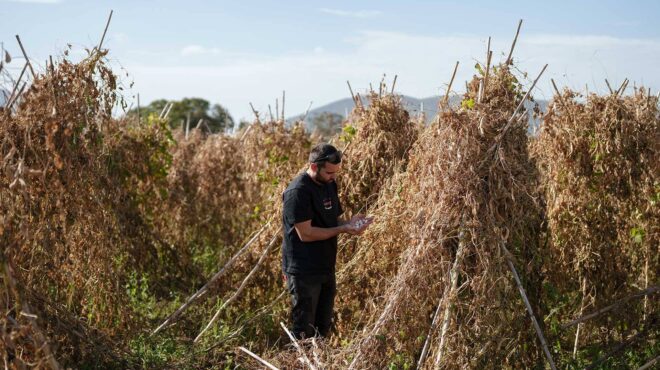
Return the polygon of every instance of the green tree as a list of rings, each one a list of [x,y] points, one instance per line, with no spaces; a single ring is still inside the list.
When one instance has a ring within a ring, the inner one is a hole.
[[[170,101],[163,99],[154,100],[148,106],[139,108],[141,117],[145,118],[152,114],[159,115],[168,103],[173,103],[172,107],[168,116],[168,120],[171,128],[185,128],[186,123],[190,120],[190,127],[193,128],[203,119],[206,124],[212,133],[222,132],[233,129],[234,124],[234,120],[226,109],[219,104],[211,105],[207,100],[199,98],[185,98],[179,101]],[[136,113],[137,108],[134,108],[129,113]]]

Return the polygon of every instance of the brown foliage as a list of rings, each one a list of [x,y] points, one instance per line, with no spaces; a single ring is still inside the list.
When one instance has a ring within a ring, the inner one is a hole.
[[[542,187],[547,205],[549,248],[554,263],[550,280],[559,295],[568,297],[568,303],[563,305],[559,314],[561,320],[569,320],[589,311],[605,306],[617,299],[657,283],[660,266],[659,254],[660,238],[660,212],[657,205],[660,193],[660,122],[657,97],[640,88],[633,95],[623,97],[616,94],[601,96],[590,94],[583,98],[577,93],[567,90],[554,97],[539,135],[532,145],[542,176]],[[580,343],[614,339],[624,328],[639,328],[644,315],[657,311],[657,299],[643,299],[632,302],[625,310],[611,313],[586,323]]]
[[[381,224],[375,224],[360,242],[359,259],[347,274],[347,283],[365,290],[368,297],[361,297],[362,303],[350,309],[359,313],[352,323],[346,323],[345,331],[354,326],[353,343],[345,352],[354,355],[354,368],[382,367],[399,357],[409,364],[414,363],[427,335],[431,336],[431,354],[424,366],[432,368],[442,334],[439,326],[431,328],[431,317],[438,303],[450,313],[441,366],[448,368],[535,364],[541,359],[538,345],[527,345],[535,341],[526,313],[507,267],[501,245],[513,253],[519,267],[527,273],[537,273],[534,260],[538,255],[536,239],[540,216],[532,195],[535,184],[535,170],[527,155],[526,124],[516,119],[506,132],[502,132],[522,96],[507,66],[502,66],[491,74],[483,102],[455,111],[444,111],[422,135],[411,151],[406,173],[393,182],[374,213]],[[456,290],[451,289],[450,273],[461,242],[465,249],[457,262],[459,276]],[[474,78],[464,99],[475,101],[479,79]],[[538,288],[528,282],[526,287],[535,303]]]

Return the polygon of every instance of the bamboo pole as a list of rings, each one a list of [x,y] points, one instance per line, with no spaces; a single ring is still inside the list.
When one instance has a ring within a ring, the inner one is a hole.
[[[445,308],[438,349],[434,363],[434,368],[438,368],[444,352],[444,348],[446,337],[449,327],[451,315],[451,311],[453,310],[453,300],[456,293],[459,271],[459,267],[465,247],[464,236],[464,230],[461,230],[459,234],[459,244],[457,252],[450,274],[451,286],[449,291],[445,298]]]
[[[588,320],[617,308],[619,306],[624,304],[633,299],[646,296],[655,294],[660,291],[660,286],[653,286],[651,287],[633,294],[623,298],[616,302],[607,306],[597,310],[595,312],[582,316],[567,323],[560,325],[564,329]]]
[[[279,119],[279,102],[277,98],[275,103],[276,109],[276,120]]]
[[[623,95],[623,94],[629,83],[629,81],[626,77],[623,82],[619,89],[617,90],[616,95],[616,96]]]
[[[554,79],[551,78],[551,82],[556,95],[558,98],[560,102],[564,107],[566,110],[568,107],[568,106],[565,102],[554,80]]]
[[[259,113],[255,108],[251,102],[249,104],[254,115],[258,123],[260,121],[259,114]]]
[[[201,128],[201,124],[204,123],[204,119],[202,118],[201,117],[198,121],[198,122],[195,127],[195,129],[199,129]],[[205,124],[207,127],[207,128],[209,127]]]
[[[140,125],[141,118],[140,111],[140,96],[138,92],[137,97],[137,111],[138,121],[138,125]]]
[[[527,310],[543,349],[549,364],[552,370],[556,370],[556,366],[553,360],[546,341],[542,331],[537,321],[522,284],[516,269],[512,261],[512,255],[502,243],[501,247],[505,253],[507,263],[512,273],[518,288],[519,292]]]
[[[447,106],[451,88],[455,78],[459,64],[459,61],[457,61],[455,65],[455,67],[453,71],[452,76],[449,83],[447,87],[446,93],[443,100],[443,105]]]
[[[356,107],[358,106],[358,104],[355,95],[351,86],[350,82],[347,80],[346,82],[348,86],[350,93]]]
[[[249,355],[263,365],[267,367],[272,370],[279,370],[278,368],[273,365],[257,355],[245,348],[239,345],[238,349]]]
[[[9,96],[9,97],[5,103],[5,108],[8,108],[10,103],[13,98],[16,91],[18,91],[18,87],[23,76],[29,64],[27,63],[26,63],[23,68]]]
[[[306,119],[313,104],[313,101],[310,101],[310,103],[308,107],[302,117],[302,118],[303,123]]]
[[[173,107],[174,103],[175,102],[171,102],[169,106],[169,107],[165,113],[163,117],[163,119],[167,119]]]
[[[580,311],[580,316],[582,316],[585,304],[586,292],[586,279],[584,276],[582,279],[582,297]],[[578,326],[576,330],[575,341],[574,339],[573,359],[576,359],[577,355],[577,351],[578,347],[581,324],[578,324]]]
[[[645,250],[645,264],[644,275],[645,289],[648,289],[648,278],[649,256],[649,248],[648,243],[646,243]],[[647,314],[648,296],[644,296],[643,311],[643,320],[646,321]],[[649,96],[650,94],[650,88],[649,90]]]
[[[483,92],[484,90],[483,79],[479,81],[479,85],[477,95],[477,103],[480,103],[482,98]]]
[[[250,272],[245,278],[242,282],[237,291],[226,301],[223,304],[216,312],[212,318],[206,326],[198,335],[194,340],[195,343],[197,343],[205,332],[207,331],[218,318],[223,309],[236,300],[243,291],[252,277],[256,272],[262,264],[277,239],[277,235],[274,235],[269,244],[264,251],[256,264]]]
[[[27,82],[24,82],[21,88],[18,92],[14,97],[14,99],[10,102],[6,108],[8,110],[10,110],[15,102],[19,99],[25,89],[27,85]]]
[[[512,63],[512,57],[515,46],[519,35],[523,20],[521,19],[520,18],[519,22],[515,36],[508,56],[505,63],[507,65]]]
[[[189,131],[190,129],[191,113],[192,112],[188,111],[186,116],[185,131],[185,139],[188,139]]]
[[[301,354],[303,358],[305,363],[309,366],[311,370],[316,370],[315,366],[313,365],[303,350],[300,346],[295,338],[281,321],[280,325],[284,330],[292,342],[294,346]]]
[[[394,94],[394,92],[397,80],[398,75],[395,75],[393,81],[392,87],[391,90],[391,94]]]
[[[437,320],[438,320],[443,301],[443,298],[441,297],[435,310],[432,322],[423,346],[422,351],[418,360],[417,364],[416,369],[421,369],[423,364],[426,359],[430,347],[431,339],[437,325]]]
[[[171,102],[166,102],[165,106],[164,106],[159,115],[159,119],[163,119],[165,118],[165,114],[169,112],[170,105],[174,104]]]
[[[537,83],[540,78],[546,69],[549,64],[545,64],[539,74],[533,82],[532,86],[528,90],[514,111],[514,113],[509,120],[505,126],[502,131],[498,136],[502,138],[510,126],[514,121],[514,119],[518,112],[524,105]],[[496,142],[491,149],[493,149],[497,144]]]
[[[640,367],[638,370],[642,370],[651,369],[652,366],[660,362],[660,355],[656,356],[656,357]]]
[[[97,48],[98,51],[100,51],[106,35],[108,29],[112,18],[113,12],[113,10],[111,10],[101,39]]]
[[[610,93],[610,94],[614,94],[614,91],[611,86],[607,78],[605,79],[606,85],[607,87]]]
[[[27,54],[20,39],[19,35],[15,35],[23,55],[28,65],[33,78],[34,80],[36,77],[36,75],[30,62]]]
[[[282,112],[281,118],[284,123],[285,119],[285,91],[283,91],[282,94]]]
[[[252,244],[270,224],[272,220],[266,223],[260,230],[256,232],[254,236],[236,253],[230,259],[216,274],[209,279],[205,285],[187,299],[185,303],[181,306],[173,313],[168,316],[165,321],[154,330],[151,334],[152,335],[156,334],[165,327],[174,322],[189,306],[209,292],[211,285],[216,282],[219,278],[223,276],[242,254],[245,253]]]
[[[491,59],[492,54],[491,49],[491,37],[488,38],[486,57],[486,64],[485,73],[483,81],[483,88],[479,97],[479,102],[481,102],[485,93],[487,87],[489,74]]]

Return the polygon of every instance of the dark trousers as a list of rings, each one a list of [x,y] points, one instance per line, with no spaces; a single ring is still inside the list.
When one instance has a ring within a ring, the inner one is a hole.
[[[336,284],[334,272],[330,274],[314,275],[298,275],[286,274],[287,280],[287,288],[292,298],[292,307],[291,314],[293,335],[299,339],[320,335],[326,338],[331,330],[333,311],[334,299],[336,292]]]

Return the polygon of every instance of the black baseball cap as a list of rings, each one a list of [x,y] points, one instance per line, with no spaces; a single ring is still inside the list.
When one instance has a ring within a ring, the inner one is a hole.
[[[316,163],[329,162],[333,164],[337,164],[341,163],[342,152],[337,149],[332,145],[326,143],[322,143],[315,146],[310,153],[309,158],[309,163]]]

